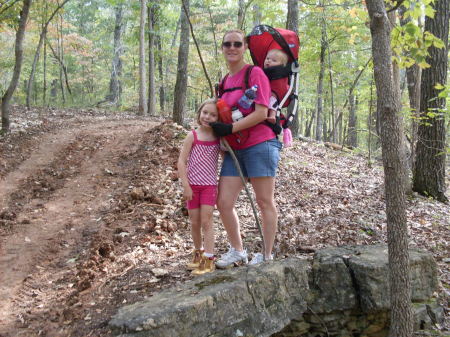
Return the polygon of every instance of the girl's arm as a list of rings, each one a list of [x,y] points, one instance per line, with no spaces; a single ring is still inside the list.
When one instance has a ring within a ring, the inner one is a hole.
[[[178,170],[178,175],[181,181],[183,188],[183,195],[185,200],[192,200],[192,190],[189,184],[187,173],[187,163],[189,154],[191,150],[194,139],[192,132],[189,132],[183,143],[183,145],[179,155],[177,166]]]

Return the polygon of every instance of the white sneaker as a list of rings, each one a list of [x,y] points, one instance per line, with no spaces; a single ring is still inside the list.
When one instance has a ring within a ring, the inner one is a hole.
[[[256,253],[252,259],[249,264],[252,265],[258,264],[264,261],[263,256],[264,255],[260,253]],[[266,261],[269,260],[273,260],[273,254],[269,257],[271,258],[267,258]]]
[[[246,251],[240,252],[236,250],[232,247],[230,247],[228,252],[222,255],[215,263],[217,268],[221,269],[225,269],[230,268],[241,263],[246,264],[248,263],[248,259]]]

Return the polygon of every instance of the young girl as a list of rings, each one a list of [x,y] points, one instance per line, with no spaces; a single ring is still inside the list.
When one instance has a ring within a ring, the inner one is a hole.
[[[178,171],[184,190],[184,198],[187,202],[187,207],[191,224],[191,231],[195,249],[192,260],[187,266],[187,268],[193,270],[193,274],[198,275],[214,271],[215,267],[214,246],[213,212],[217,196],[217,183],[218,159],[220,150],[219,139],[215,136],[209,123],[218,121],[218,112],[216,104],[217,99],[209,99],[202,103],[197,112],[197,118],[198,128],[189,132],[185,140],[178,159]]]

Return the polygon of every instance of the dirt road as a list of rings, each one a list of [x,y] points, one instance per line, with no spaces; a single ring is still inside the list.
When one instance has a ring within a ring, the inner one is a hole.
[[[117,171],[119,159],[124,153],[132,151],[139,146],[138,139],[157,123],[139,120],[137,121],[101,121],[53,132],[40,139],[28,159],[21,163],[19,167],[5,176],[0,182],[0,208],[3,212],[0,217],[7,223],[15,224],[1,240],[0,255],[0,335],[16,335],[21,310],[37,304],[35,298],[50,286],[55,275],[62,272],[61,265],[83,247],[83,238],[98,230],[102,210],[108,205],[108,199],[115,189],[121,188],[130,181],[121,179]]]

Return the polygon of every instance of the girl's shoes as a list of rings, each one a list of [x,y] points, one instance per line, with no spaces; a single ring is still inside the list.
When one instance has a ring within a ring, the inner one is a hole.
[[[191,262],[187,264],[187,269],[190,270],[194,270],[198,268],[200,264],[201,259],[203,255],[204,250],[199,249],[195,249],[193,255],[192,260]]]
[[[194,275],[201,275],[206,273],[213,272],[215,269],[215,257],[206,257],[206,256],[202,254],[200,262],[198,268],[192,271],[193,276]]]

